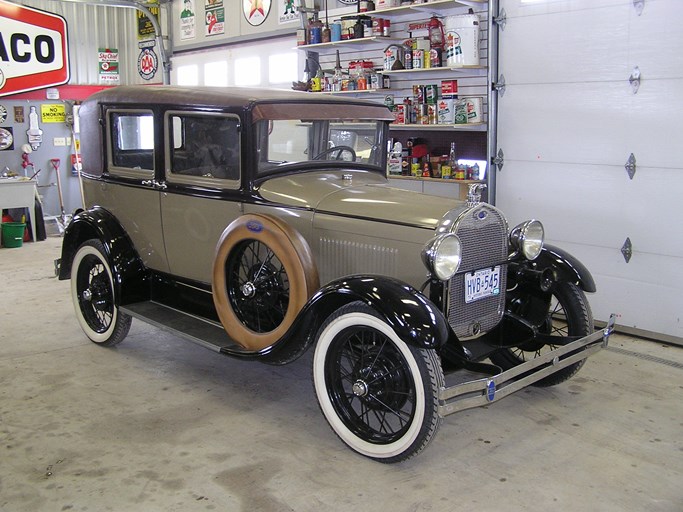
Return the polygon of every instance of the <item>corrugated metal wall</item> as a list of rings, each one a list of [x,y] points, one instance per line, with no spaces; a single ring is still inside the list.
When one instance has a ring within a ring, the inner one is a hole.
[[[17,3],[57,14],[65,18],[68,25],[69,55],[70,59],[71,85],[98,85],[98,48],[115,48],[119,50],[121,84],[144,83],[137,71],[137,61],[139,53],[137,34],[136,9],[99,6],[53,0],[22,0]]]

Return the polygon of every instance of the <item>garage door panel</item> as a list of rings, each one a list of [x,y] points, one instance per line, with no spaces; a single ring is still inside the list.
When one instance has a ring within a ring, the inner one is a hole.
[[[683,78],[683,52],[679,51],[683,48],[683,2],[679,0],[647,0],[641,16],[632,16],[630,26],[630,37],[628,65],[630,69],[637,65],[644,75],[642,79]]]
[[[631,0],[588,0],[546,1],[500,0],[509,20],[500,37],[499,68],[506,80],[506,88],[498,104],[498,146],[505,154],[504,168],[496,173],[496,202],[514,223],[533,216],[545,224],[548,240],[572,252],[592,271],[600,289],[591,302],[597,318],[606,319],[610,311],[619,311],[623,325],[683,338],[680,315],[683,310],[683,230],[679,226],[683,211],[680,193],[683,188],[683,171],[679,148],[683,135],[683,29],[683,0],[647,0],[639,17]],[[636,65],[641,75],[640,89],[634,94],[627,79]],[[623,167],[632,152],[636,158],[636,174],[631,181]],[[633,258],[626,264],[620,250],[627,236],[632,242]]]
[[[582,11],[560,10],[547,14],[512,18],[509,12],[505,28],[499,35],[500,62],[506,64],[499,69],[504,74],[506,84],[591,81],[610,81],[628,78],[628,26],[629,10],[624,1],[621,5],[599,8],[591,8],[589,13]],[[598,31],[586,30],[585,15],[590,15],[595,24],[602,28]]]
[[[683,296],[680,292],[680,285],[683,281],[683,257],[662,257],[651,254],[635,252],[630,262],[626,263],[621,255],[605,248],[565,244],[563,247],[587,265],[596,282],[597,293],[587,295],[596,319],[606,320],[611,312],[620,313],[619,324],[655,332],[666,332],[671,335],[682,337],[681,312],[683,308]],[[650,303],[647,308],[642,307],[644,300]]]
[[[623,167],[570,164],[548,164],[507,161],[497,176],[497,186],[499,191],[497,204],[514,225],[529,218],[537,218],[543,222],[548,238],[555,240],[561,245],[565,242],[603,247],[618,251],[627,237],[643,251],[672,256],[683,255],[683,236],[662,236],[662,230],[678,217],[680,190],[683,190],[683,174],[675,170],[650,168],[641,169],[639,179],[647,181],[649,187],[657,191],[656,201],[643,196],[642,182],[630,180]]]
[[[562,84],[540,84],[520,85],[507,87],[504,96],[499,100],[498,146],[503,149],[506,159],[553,162],[581,162],[614,165],[625,162],[632,151],[629,144],[632,94],[627,81],[622,82]]]
[[[508,18],[528,16],[537,16],[547,14],[567,13],[577,11],[584,11],[598,9],[606,7],[623,6],[629,2],[626,0],[564,0],[542,1],[516,0],[500,0],[499,4],[501,8],[505,9]]]
[[[680,168],[682,159],[680,152],[680,147],[683,135],[683,78],[677,79],[643,80],[637,94],[633,95],[630,102],[631,107],[628,136],[629,153],[633,152],[636,157],[638,166],[644,165],[651,167]]]

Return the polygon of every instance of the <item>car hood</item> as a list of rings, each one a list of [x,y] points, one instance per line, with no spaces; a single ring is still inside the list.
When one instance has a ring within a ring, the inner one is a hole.
[[[336,214],[352,217],[386,221],[430,229],[434,229],[446,212],[462,204],[460,200],[435,196],[428,196],[421,193],[389,187],[385,178],[372,171],[354,171],[310,172],[272,178],[263,183],[259,188],[260,195],[266,200],[292,207],[312,209],[319,213]],[[344,180],[344,176],[351,177]]]

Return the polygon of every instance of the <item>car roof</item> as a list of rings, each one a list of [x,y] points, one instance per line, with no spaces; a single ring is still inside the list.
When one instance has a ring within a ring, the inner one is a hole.
[[[256,105],[267,103],[297,103],[352,104],[371,107],[382,107],[382,104],[345,97],[343,100],[333,96],[320,93],[311,93],[300,91],[269,89],[229,87],[183,86],[139,85],[121,86],[105,89],[89,97],[87,102],[96,101],[102,103],[137,104],[151,105],[158,104],[204,107],[225,107],[252,108]]]

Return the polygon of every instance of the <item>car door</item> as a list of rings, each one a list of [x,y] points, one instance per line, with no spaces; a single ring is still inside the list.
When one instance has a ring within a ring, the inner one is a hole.
[[[160,161],[159,155],[160,127],[155,126],[154,115],[152,109],[125,108],[113,107],[105,110],[106,130],[106,172],[99,184],[90,187],[89,192],[93,204],[99,205],[110,211],[123,226],[146,267],[163,272],[169,272],[161,226],[161,216],[158,181],[154,178]]]
[[[216,246],[220,236],[229,223],[241,214],[242,208],[240,190],[241,166],[240,119],[237,115],[225,113],[169,110],[164,115],[165,173],[166,187],[161,196],[162,227],[170,272],[175,276],[204,283],[211,283],[212,269]]]

